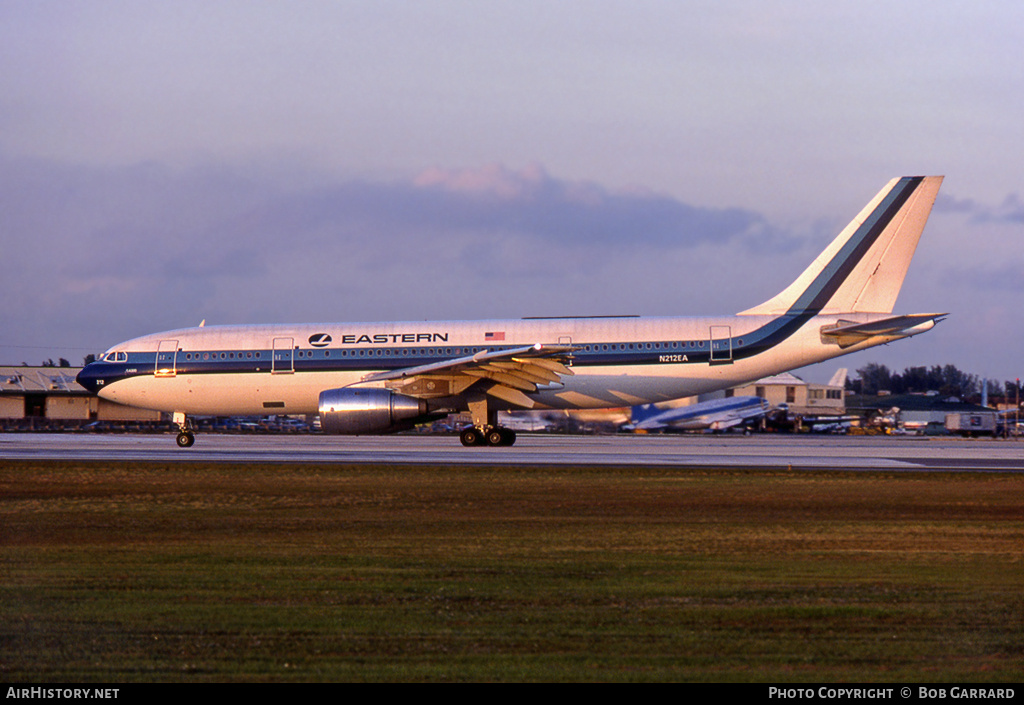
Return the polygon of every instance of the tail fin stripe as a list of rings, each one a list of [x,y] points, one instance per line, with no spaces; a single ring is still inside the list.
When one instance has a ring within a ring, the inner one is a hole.
[[[894,187],[818,276],[797,299],[786,313],[790,315],[805,313],[817,314],[824,307],[910,198],[923,181],[925,177],[903,177]]]
[[[779,344],[791,336],[824,307],[911,197],[923,181],[925,177],[904,177],[898,181],[837,253],[785,313],[744,336],[745,344],[741,345],[734,341],[734,359],[741,359],[755,355]]]

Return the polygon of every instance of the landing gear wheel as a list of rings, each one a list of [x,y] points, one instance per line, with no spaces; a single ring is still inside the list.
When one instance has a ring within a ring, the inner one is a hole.
[[[510,429],[499,427],[493,427],[483,437],[485,445],[492,447],[507,447],[513,445],[516,439],[516,433]]]
[[[474,427],[470,427],[463,430],[460,435],[461,444],[467,447],[483,445],[484,437],[483,435],[479,430]]]
[[[192,433],[182,431],[177,436],[177,445],[182,448],[187,448],[192,446],[195,441],[195,437]]]

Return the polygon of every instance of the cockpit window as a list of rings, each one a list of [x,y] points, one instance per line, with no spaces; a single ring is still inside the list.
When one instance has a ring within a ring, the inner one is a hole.
[[[115,351],[107,354],[104,359],[108,362],[127,362],[127,353],[122,351]]]

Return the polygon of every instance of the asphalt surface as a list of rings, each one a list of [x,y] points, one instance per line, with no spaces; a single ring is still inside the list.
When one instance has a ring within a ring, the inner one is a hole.
[[[894,437],[759,435],[649,435],[573,436],[521,433],[515,445],[509,448],[463,448],[456,436],[418,435],[349,437],[314,435],[255,435],[199,434],[193,448],[178,449],[173,434],[37,434],[0,433],[0,460],[17,459],[237,462],[254,463],[361,463],[463,465],[587,465],[725,467],[770,467],[806,469],[1024,472],[1024,440]]]

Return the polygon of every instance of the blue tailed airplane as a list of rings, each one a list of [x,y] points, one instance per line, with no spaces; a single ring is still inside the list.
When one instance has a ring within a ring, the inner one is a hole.
[[[741,425],[749,425],[765,417],[771,409],[771,405],[764,399],[756,396],[742,396],[711,400],[690,405],[671,408],[660,408],[652,403],[631,408],[631,421],[623,429],[643,432],[669,430],[703,430],[722,431]]]
[[[194,444],[191,415],[319,414],[324,432],[344,434],[379,434],[397,431],[454,412],[469,412],[473,422],[460,433],[463,445],[508,446],[516,435],[497,423],[498,410],[611,408],[655,403],[720,390],[927,331],[946,314],[892,315],[894,304],[943,177],[904,177],[891,180],[790,286],[766,302],[731,317],[631,317],[535,318],[516,320],[205,326],[155,333],[115,345],[78,375],[79,384],[113,402],[170,413],[179,428],[177,443],[184,448]]]

